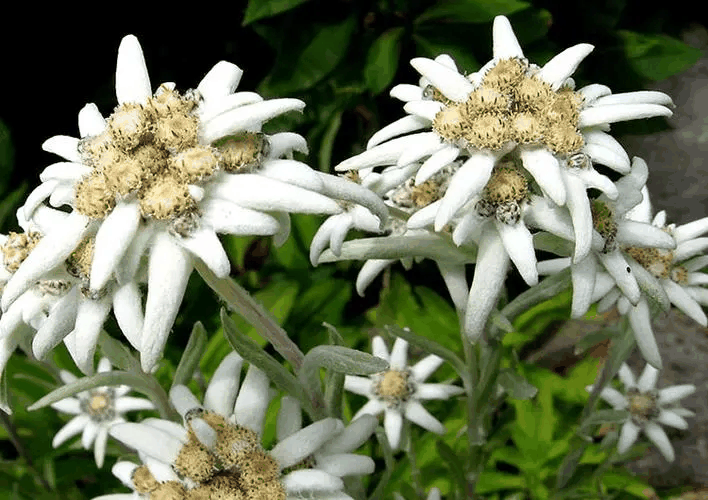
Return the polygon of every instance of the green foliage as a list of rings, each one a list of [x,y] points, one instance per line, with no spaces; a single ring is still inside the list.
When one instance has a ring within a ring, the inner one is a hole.
[[[643,77],[652,80],[661,80],[680,72],[695,64],[701,56],[702,52],[698,49],[691,47],[676,39],[662,34],[647,34],[637,33],[625,30],[619,30],[618,34],[624,45],[624,49],[630,65],[636,71]]]
[[[261,19],[271,17],[288,11],[307,1],[308,0],[249,0],[242,24],[244,26]]]
[[[292,50],[292,54],[284,54],[276,64],[272,73],[261,84],[259,90],[268,95],[289,94],[295,92],[309,89],[330,73],[345,58],[354,28],[354,19],[349,17],[342,21],[325,25],[312,25],[304,27],[304,31],[312,35],[305,45],[294,44],[291,49],[286,49],[285,52]]]
[[[12,171],[14,162],[14,149],[9,129],[5,123],[0,119],[0,194],[4,194],[7,188],[9,177]],[[0,213],[0,223],[3,219]]]
[[[399,27],[388,30],[376,39],[369,49],[366,62],[364,73],[365,80],[368,87],[373,94],[377,94],[385,90],[391,83],[394,77],[398,64],[398,60],[401,48],[401,39],[404,33],[404,29]]]
[[[435,5],[426,10],[416,18],[416,23],[420,23],[434,21],[453,23],[482,23],[492,21],[495,16],[500,15],[507,15],[529,7],[529,3],[516,0],[478,0],[474,1],[464,0],[446,0]]]

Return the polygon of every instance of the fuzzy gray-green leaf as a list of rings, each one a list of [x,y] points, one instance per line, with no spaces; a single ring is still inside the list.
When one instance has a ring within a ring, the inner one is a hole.
[[[190,337],[176,369],[172,384],[172,387],[179,384],[186,385],[191,379],[199,364],[202,355],[207,345],[207,334],[205,329],[201,322],[196,322],[193,327]]]

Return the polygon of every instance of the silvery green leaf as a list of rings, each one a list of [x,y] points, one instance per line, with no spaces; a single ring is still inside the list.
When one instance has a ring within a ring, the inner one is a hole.
[[[31,405],[27,409],[31,411],[45,407],[83,391],[87,391],[96,387],[125,385],[152,398],[155,393],[155,385],[150,382],[146,374],[141,375],[136,373],[121,371],[112,371],[99,373],[92,376],[81,378],[72,383],[64,385],[46,395]]]
[[[228,315],[226,310],[222,308],[221,317],[224,333],[232,348],[248,362],[263,371],[276,386],[287,394],[297,399],[308,413],[312,415],[314,411],[312,403],[306,395],[304,388],[294,375],[289,372],[280,363],[267,353],[252,339],[239,330],[235,323]]]
[[[549,276],[528,290],[519,295],[501,310],[501,314],[512,321],[520,314],[538,304],[554,297],[567,289],[571,286],[571,272],[569,268],[556,274]]]
[[[335,327],[327,322],[323,322],[322,324],[328,331],[330,344],[335,345],[344,345],[344,339]]]
[[[326,377],[324,399],[326,412],[329,417],[341,419],[342,413],[342,399],[345,377],[344,373],[332,372],[327,373]]]
[[[7,370],[4,370],[0,375],[0,410],[1,410],[8,414],[12,413],[10,406],[8,385],[7,376]]]
[[[513,399],[523,400],[533,398],[539,390],[528,382],[525,378],[513,371],[508,369],[505,369],[500,372],[497,378],[497,382],[508,394]]]
[[[199,367],[199,362],[207,344],[207,334],[205,329],[201,322],[196,322],[193,327],[190,337],[176,369],[172,384],[172,387],[179,384],[186,385],[191,379],[195,370]]]
[[[623,410],[606,409],[604,410],[598,410],[591,414],[581,425],[582,428],[588,427],[593,425],[609,423],[621,423],[627,421],[630,417],[629,411]]]
[[[603,328],[603,329],[587,334],[577,342],[574,348],[574,355],[579,356],[591,348],[602,342],[617,336],[618,332],[615,328]]]
[[[547,232],[542,231],[533,235],[533,245],[535,249],[552,253],[559,256],[566,257],[573,255],[574,251],[574,243]]]
[[[607,374],[607,381],[611,380],[616,374],[621,366],[628,358],[636,344],[635,338],[628,321],[625,317],[621,324],[619,336],[612,343],[606,363],[610,363]]]
[[[384,327],[392,336],[402,338],[411,344],[417,346],[425,352],[439,356],[450,363],[460,377],[464,380],[467,378],[467,369],[465,364],[455,353],[431,339],[416,334],[407,329],[403,329],[396,325],[388,325]]]
[[[369,375],[383,371],[388,368],[388,362],[380,358],[375,357],[370,354],[341,346],[321,345],[312,349],[306,354],[301,371],[308,371],[319,370],[319,368],[325,368],[337,372],[352,375]]]
[[[600,444],[600,448],[604,450],[608,450],[616,447],[619,436],[619,432],[615,429],[610,429],[607,433],[603,438]]]
[[[465,263],[474,262],[476,258],[476,249],[469,247],[457,247],[449,238],[434,233],[399,236],[389,236],[357,239],[345,242],[342,248],[340,256],[335,256],[330,249],[324,251],[321,256],[319,262],[333,262],[345,260],[394,259],[399,259],[409,257],[415,257],[428,258],[453,263]]]
[[[128,347],[116,339],[113,338],[104,331],[102,331],[99,337],[98,341],[102,354],[109,359],[112,365],[126,371],[133,372],[141,372],[140,363],[133,355]]]
[[[509,319],[500,313],[500,311],[496,309],[493,309],[490,314],[490,324],[494,327],[505,333],[509,333],[514,331],[513,325]]]
[[[314,400],[324,400],[320,375],[320,368],[327,368],[331,372],[356,375],[368,375],[383,371],[389,366],[386,361],[366,353],[341,346],[320,345],[315,347],[306,354],[298,374],[298,380]]]
[[[663,287],[656,278],[641,265],[634,260],[631,256],[624,254],[626,260],[632,271],[640,288],[649,299],[658,304],[661,309],[666,312],[670,311],[671,304],[667,294]]]

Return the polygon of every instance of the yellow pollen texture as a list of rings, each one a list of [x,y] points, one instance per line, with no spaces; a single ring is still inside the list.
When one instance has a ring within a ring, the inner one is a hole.
[[[259,166],[262,157],[266,155],[267,149],[267,140],[262,133],[245,132],[240,134],[221,139],[215,143],[221,157],[222,165],[225,171],[232,173],[246,173],[252,171]]]
[[[528,182],[524,175],[519,172],[515,167],[503,166],[495,168],[483,192],[483,198],[494,206],[505,202],[514,201],[518,203],[526,199],[528,195]]]
[[[10,232],[6,241],[0,248],[3,258],[3,263],[7,271],[11,273],[15,272],[37,244],[41,238],[40,234],[36,232],[28,233],[20,233]]]
[[[75,191],[75,209],[81,213],[95,219],[104,219],[113,209],[117,201],[133,196],[140,197],[141,215],[145,218],[169,219],[180,215],[195,204],[188,192],[187,184],[201,181],[212,174],[219,166],[215,153],[210,148],[199,145],[199,120],[194,112],[197,103],[191,95],[184,96],[164,85],[144,104],[127,103],[119,106],[107,120],[106,130],[99,135],[83,139],[78,147],[84,163],[94,169],[77,183]]]
[[[611,239],[613,242],[617,232],[617,225],[614,219],[614,212],[608,205],[598,200],[593,200],[591,206],[591,211],[594,228],[606,240]]]
[[[672,268],[673,256],[673,252],[669,250],[650,248],[628,247],[625,250],[630,256],[655,277],[659,279],[669,278],[673,278]]]
[[[199,415],[217,434],[214,449],[208,449],[200,442],[190,426],[187,436],[187,443],[182,447],[174,464],[175,471],[190,484],[184,492],[186,496],[166,497],[162,498],[182,498],[190,500],[238,500],[267,499],[286,500],[285,491],[280,481],[281,471],[278,463],[261,447],[259,436],[254,432],[232,423],[220,415],[209,411],[205,411]],[[162,494],[160,488],[169,483],[162,483],[158,489],[152,490],[151,499],[158,493]],[[180,493],[179,488],[170,487],[165,494]]]
[[[554,91],[551,86],[530,74],[526,63],[517,59],[505,59],[500,61],[486,73],[479,86],[472,92],[465,103],[450,103],[437,114],[433,122],[433,129],[447,142],[456,143],[462,138],[464,145],[481,149],[498,150],[508,143],[543,145],[555,153],[568,154],[576,152],[582,148],[584,141],[578,127],[582,96],[578,93],[565,88]]]
[[[95,242],[93,237],[83,239],[66,261],[67,272],[73,276],[79,278],[86,280],[90,277],[90,273],[94,250],[94,244]]]
[[[411,394],[410,374],[406,371],[392,370],[387,370],[381,375],[375,387],[375,392],[383,399],[392,402],[400,402],[406,400]]]
[[[187,184],[180,181],[172,176],[166,175],[161,178],[157,178],[144,185],[138,193],[141,211],[144,216],[160,220],[170,219],[182,214],[194,208],[196,204],[189,193]]]
[[[106,395],[98,393],[93,395],[90,399],[89,403],[89,407],[91,410],[99,412],[105,409],[109,406],[110,402]]]
[[[629,396],[629,410],[632,415],[640,419],[648,419],[656,412],[657,408],[655,398],[647,394],[636,393]]]
[[[141,465],[134,470],[131,480],[136,491],[140,493],[148,493],[156,489],[159,485],[158,481],[153,476],[146,465]]]

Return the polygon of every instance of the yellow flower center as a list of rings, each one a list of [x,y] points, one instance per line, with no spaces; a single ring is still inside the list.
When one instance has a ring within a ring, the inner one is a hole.
[[[118,201],[130,196],[139,197],[142,217],[164,220],[176,218],[191,210],[196,203],[188,192],[187,185],[204,181],[222,166],[218,150],[207,145],[199,145],[199,121],[195,112],[198,96],[190,93],[183,95],[163,85],[145,104],[127,103],[119,106],[107,120],[107,130],[96,136],[84,138],[79,145],[82,161],[94,169],[76,184],[74,208],[79,212],[94,219],[103,219],[112,211]],[[258,165],[261,157],[255,154],[250,166]]]
[[[0,246],[0,250],[3,258],[3,264],[8,272],[13,273],[17,270],[37,244],[41,238],[40,234],[36,232],[26,233],[20,233],[10,232],[4,245]]]
[[[215,413],[201,410],[196,416],[204,420],[216,433],[215,445],[210,449],[200,442],[190,425],[186,442],[182,447],[174,464],[174,468],[179,475],[190,483],[190,489],[186,490],[183,495],[175,498],[194,500],[219,499],[261,499],[286,500],[285,490],[280,481],[281,473],[279,465],[272,456],[261,447],[259,437],[255,432],[235,424]],[[156,490],[152,490],[150,498],[154,498]]]
[[[105,390],[94,390],[90,392],[87,398],[80,400],[81,408],[84,412],[88,414],[91,419],[96,422],[102,422],[111,420],[115,417],[114,400],[114,396],[111,389]]]
[[[639,393],[636,389],[628,392],[627,396],[628,400],[628,410],[634,419],[640,422],[645,422],[649,419],[655,417],[658,413],[657,397],[651,393]]]
[[[483,191],[480,201],[476,204],[475,208],[480,216],[485,217],[495,216],[501,222],[511,225],[516,224],[521,216],[521,206],[528,196],[528,182],[525,176],[510,161],[495,167],[489,180]]]
[[[408,399],[414,393],[414,382],[409,371],[393,370],[389,370],[380,373],[375,381],[373,391],[378,397],[388,403],[389,406],[397,406]]]
[[[617,248],[616,242],[617,228],[614,212],[607,204],[599,200],[592,200],[591,209],[594,229],[604,238],[605,242],[603,252],[607,253]]]
[[[557,154],[568,155],[578,152],[585,142],[578,128],[580,111],[583,101],[582,95],[564,87],[555,92],[550,85],[530,74],[526,63],[517,59],[505,59],[500,61],[486,73],[480,84],[463,103],[455,103],[440,99],[446,106],[436,116],[433,122],[433,128],[444,140],[456,144],[462,139],[463,145],[488,150],[498,150],[511,141],[520,144],[540,144]]]

